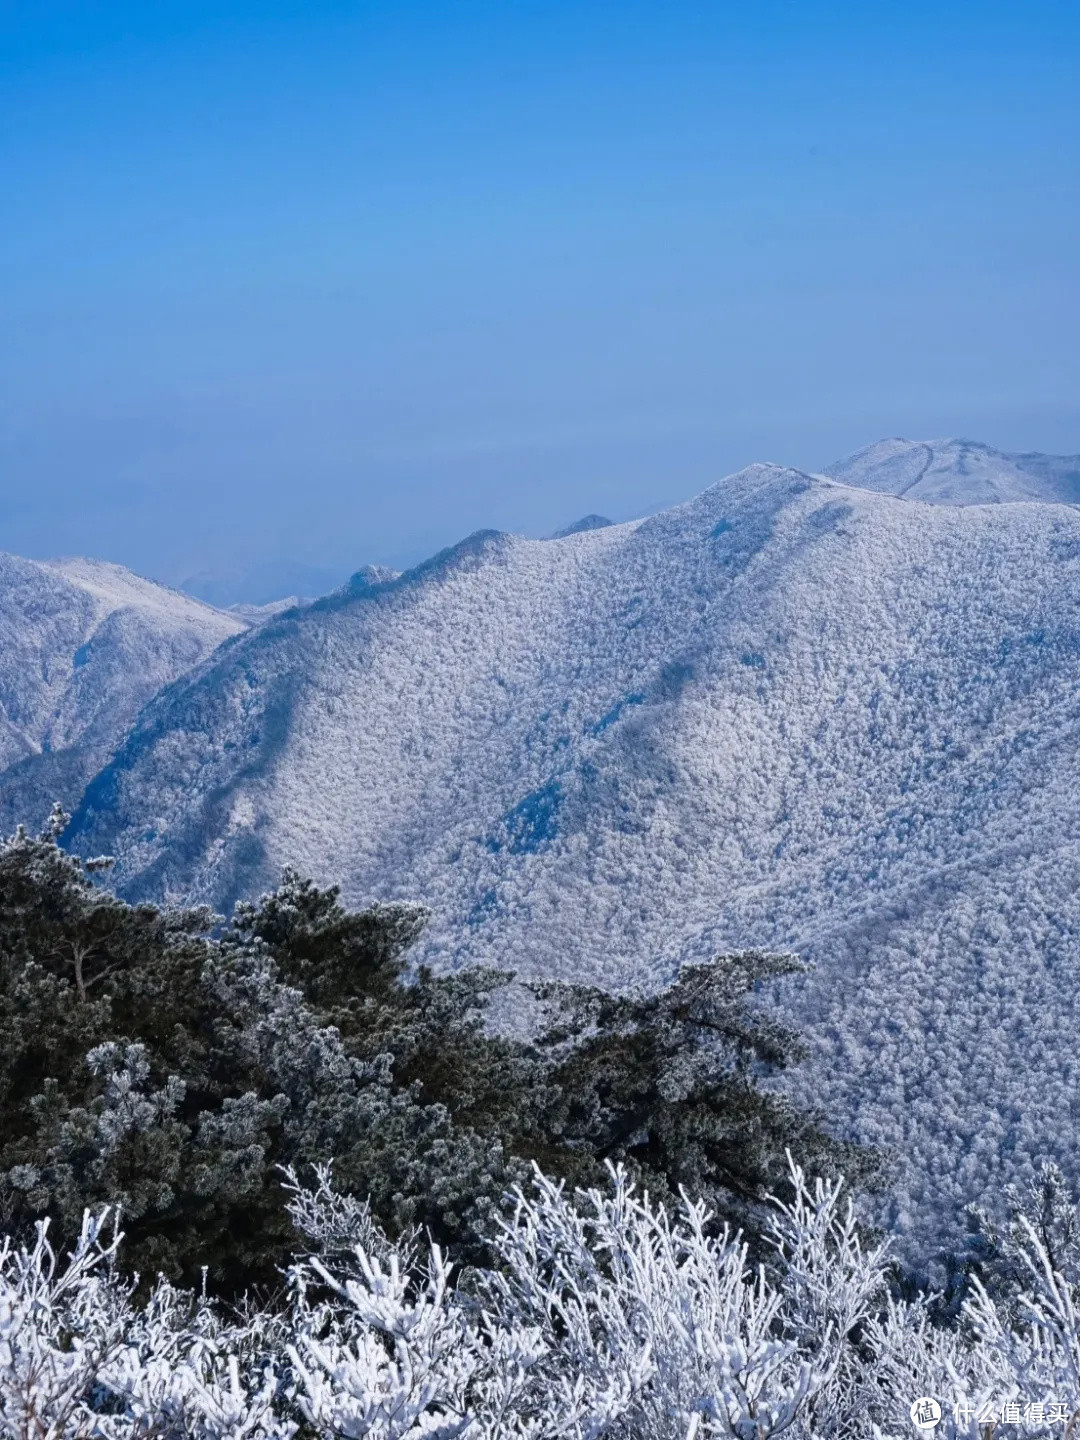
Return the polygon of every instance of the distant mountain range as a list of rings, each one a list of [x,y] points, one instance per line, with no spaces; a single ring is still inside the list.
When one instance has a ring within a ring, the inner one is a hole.
[[[555,539],[561,539],[571,535],[590,530],[605,528],[615,523],[605,517],[593,513],[585,516],[572,524],[555,532],[550,538]]]
[[[86,790],[68,836],[77,849],[118,856],[116,881],[129,896],[182,895],[223,906],[273,884],[285,862],[342,885],[347,900],[419,898],[434,911],[421,954],[436,966],[482,962],[617,986],[654,983],[682,963],[743,945],[798,949],[816,970],[772,996],[809,1037],[813,1055],[792,1086],[858,1137],[890,1148],[898,1164],[887,1221],[920,1246],[946,1226],[958,1205],[1054,1154],[1080,1176],[1080,743],[1080,510],[1062,501],[1080,482],[1080,457],[1005,456],[968,441],[883,442],[817,475],[758,464],[643,522],[583,526],[544,542],[483,531],[404,575],[364,571],[329,597],[283,613],[228,643],[153,699]]]
[[[180,590],[218,608],[261,608],[278,603],[285,597],[315,597],[327,592],[344,581],[344,573],[333,568],[281,559],[227,568],[208,569],[189,576],[180,582]]]
[[[827,468],[824,474],[842,483],[925,503],[961,506],[1030,501],[1075,504],[1080,502],[1080,457],[1004,453],[974,441],[955,439],[927,442],[894,439],[878,442]]]

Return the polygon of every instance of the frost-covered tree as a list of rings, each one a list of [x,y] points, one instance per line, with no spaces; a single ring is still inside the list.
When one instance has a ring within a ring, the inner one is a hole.
[[[823,1175],[843,1172],[865,1183],[875,1174],[875,1157],[868,1151],[830,1138],[820,1121],[761,1082],[798,1062],[805,1053],[796,1033],[750,1001],[758,988],[802,968],[795,957],[743,950],[706,965],[686,966],[671,986],[648,994],[612,995],[592,987],[546,984],[531,987],[554,1011],[553,1021],[540,1040],[552,1062],[549,1126],[590,1162],[589,1183],[595,1183],[597,1162],[624,1162],[661,1198],[676,1200],[684,1187],[724,1217],[756,1229],[761,1200],[787,1185],[789,1152]],[[542,1158],[549,1169],[566,1171]]]
[[[1017,1313],[1016,1307],[1030,1280],[1030,1235],[1035,1233],[1052,1269],[1073,1285],[1080,1283],[1080,1205],[1075,1187],[1054,1161],[1043,1161],[1024,1184],[1005,1184],[998,1205],[971,1205],[964,1211],[967,1230],[961,1243],[940,1253],[928,1276],[905,1275],[902,1289],[934,1291],[934,1312],[939,1319],[951,1324],[972,1292],[972,1281],[977,1280],[982,1289]]]
[[[324,1171],[311,1191],[289,1179],[290,1210],[316,1252],[292,1267],[286,1307],[269,1314],[250,1303],[231,1318],[204,1293],[184,1293],[162,1280],[142,1299],[114,1262],[120,1240],[107,1215],[87,1216],[66,1260],[54,1250],[46,1221],[28,1243],[0,1242],[0,1436],[60,1440],[279,1440],[366,1437],[370,1440],[769,1440],[899,1440],[912,1434],[910,1409],[917,1396],[931,1396],[943,1412],[937,1433],[951,1440],[982,1440],[999,1430],[1030,1440],[1059,1436],[1080,1409],[1080,1310],[1076,1288],[1054,1268],[1036,1228],[1026,1227],[1023,1253],[1029,1282],[1015,1320],[976,1281],[957,1328],[931,1325],[926,1307],[890,1298],[886,1249],[865,1247],[839,1182],[810,1182],[793,1166],[788,1201],[773,1204],[768,1230],[777,1263],[755,1266],[740,1233],[714,1230],[703,1205],[685,1198],[674,1211],[655,1204],[614,1167],[604,1189],[574,1195],[538,1171],[492,1237],[500,1269],[472,1274],[464,1288],[438,1245],[413,1241],[404,1250],[379,1231],[365,1207],[335,1194]]]
[[[684,1184],[727,1218],[754,1219],[752,1205],[785,1182],[787,1148],[820,1171],[833,1171],[849,1154],[760,1082],[798,1053],[794,1038],[745,1004],[756,983],[791,963],[751,953],[695,968],[657,996],[613,997],[580,986],[536,987],[547,1017],[531,1042],[489,1033],[484,1008],[509,976],[486,969],[439,976],[409,965],[409,947],[425,918],[417,907],[383,905],[352,913],[337,895],[287,870],[279,888],[225,922],[203,910],[124,904],[96,880],[105,862],[81,862],[58,848],[59,814],[42,836],[18,833],[0,846],[0,1221],[26,1232],[47,1212],[63,1244],[78,1234],[84,1209],[120,1208],[126,1229],[125,1264],[193,1286],[205,1264],[221,1291],[278,1287],[295,1245],[280,1168],[334,1164],[335,1185],[369,1207],[372,1218],[394,1240],[420,1227],[457,1260],[486,1261],[502,1196],[537,1163],[548,1173],[586,1187],[600,1184],[612,1159],[670,1201]]]
[[[200,1440],[290,1440],[298,1428],[288,1414],[289,1384],[276,1373],[285,1334],[271,1318],[254,1313],[243,1324],[226,1324],[206,1299],[179,1291],[161,1279],[145,1303],[135,1302],[132,1283],[121,1280],[113,1263],[120,1238],[108,1212],[93,1216],[87,1213],[65,1262],[50,1243],[48,1221],[38,1223],[33,1243],[17,1247],[8,1237],[0,1246],[0,1433],[8,1440],[47,1436],[51,1440],[134,1440],[138,1437],[196,1437]]]
[[[438,1192],[439,1167],[482,1196],[491,1190],[489,1145],[455,1134],[449,1115],[396,1081],[388,1048],[366,1060],[345,1052],[338,1032],[283,979],[265,945],[223,943],[211,933],[214,917],[203,911],[126,905],[96,884],[84,865],[58,848],[53,828],[37,838],[21,832],[0,847],[0,1200],[0,1216],[18,1230],[47,1212],[65,1243],[78,1233],[84,1208],[118,1207],[125,1217],[127,1262],[149,1276],[159,1272],[192,1285],[206,1264],[222,1287],[238,1291],[254,1283],[277,1286],[294,1241],[276,1166],[324,1161],[334,1155],[391,1226],[411,1220],[411,1201]]]
[[[822,1124],[761,1082],[802,1059],[803,1048],[793,1031],[750,1003],[756,990],[801,968],[796,958],[748,950],[684,969],[673,984],[652,993],[614,995],[584,984],[531,983],[543,1017],[533,1042],[525,1044],[487,1033],[483,1011],[490,993],[513,978],[508,973],[479,968],[444,976],[407,969],[407,946],[423,922],[422,911],[387,906],[352,914],[341,905],[336,887],[326,891],[288,870],[278,890],[255,905],[239,905],[227,941],[266,945],[284,979],[300,988],[323,1020],[337,1028],[347,1053],[370,1063],[387,1050],[393,1052],[395,1081],[447,1110],[459,1127],[578,1186],[602,1183],[607,1161],[624,1162],[657,1193],[675,1199],[683,1185],[729,1218],[756,1225],[755,1208],[769,1191],[785,1186],[789,1150],[813,1170],[867,1180],[874,1170],[870,1153],[831,1139]],[[352,1183],[339,1157],[334,1171],[339,1183]],[[497,1169],[493,1176],[514,1178],[518,1168]],[[470,1205],[464,1195],[454,1202],[458,1211]],[[414,1218],[440,1223],[430,1212]]]

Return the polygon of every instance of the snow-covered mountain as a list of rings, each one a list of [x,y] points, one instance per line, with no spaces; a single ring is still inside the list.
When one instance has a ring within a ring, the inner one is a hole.
[[[555,539],[562,539],[574,534],[590,530],[604,528],[610,526],[613,522],[607,518],[591,512],[577,521],[556,531],[548,538]]]
[[[243,635],[148,706],[117,758],[91,783],[70,834],[77,847],[119,855],[118,881],[131,895],[189,894],[221,905],[273,883],[287,861],[343,886],[350,901],[410,896],[433,907],[423,957],[442,966],[477,961],[618,985],[649,983],[687,960],[746,944],[799,950],[817,969],[777,996],[811,1040],[814,1058],[793,1080],[800,1096],[899,1158],[891,1222],[921,1243],[966,1200],[1054,1154],[1080,1175],[1080,520],[1080,510],[1054,503],[925,505],[887,493],[898,441],[887,443],[877,472],[866,455],[839,468],[869,488],[758,464],[655,517],[537,542],[485,531],[402,577],[368,580]],[[954,476],[970,474],[972,446],[926,446]],[[1073,462],[1024,458],[1025,474],[1062,478]]]
[[[104,764],[131,726],[141,706],[164,686],[205,658],[222,640],[247,628],[242,619],[220,613],[191,598],[141,578],[118,565],[83,559],[38,562],[0,553],[0,827],[8,834],[16,823],[41,824],[53,799],[76,805],[87,780]]]
[[[935,504],[966,505],[1027,501],[1080,503],[1080,455],[1008,454],[971,440],[949,439],[925,442],[891,439],[875,443],[826,469],[825,475],[845,484]]]

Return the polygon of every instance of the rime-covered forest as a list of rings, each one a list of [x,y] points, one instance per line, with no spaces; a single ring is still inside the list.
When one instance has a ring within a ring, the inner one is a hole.
[[[659,1440],[907,1436],[917,1400],[943,1406],[940,1434],[976,1437],[998,1422],[1025,1436],[1056,1435],[1080,1407],[1080,1231],[1073,1195],[1053,1165],[1007,1197],[1005,1218],[972,1211],[965,1245],[901,1266],[861,1211],[864,1196],[889,1184],[883,1156],[834,1137],[826,1116],[799,1109],[769,1082],[803,1058],[799,1037],[753,998],[799,965],[792,957],[745,950],[687,967],[663,990],[619,996],[568,982],[525,982],[535,1021],[528,1039],[498,1035],[485,1013],[514,976],[477,967],[438,977],[409,959],[427,916],[415,905],[348,910],[337,893],[288,870],[275,890],[221,918],[204,909],[128,904],[109,890],[110,860],[73,858],[56,843],[68,819],[58,806],[43,834],[18,830],[0,849],[0,1395],[0,1434],[66,1440],[120,1437],[484,1437]]]
[[[1009,1183],[1026,1184],[1043,1156],[1080,1175],[1075,951],[1079,929],[1080,524],[1075,457],[1009,456],[971,442],[892,442],[834,466],[829,477],[758,464],[651,518],[541,540],[483,532],[395,579],[365,571],[343,590],[232,638],[148,703],[78,800],[63,844],[83,855],[114,854],[113,884],[131,901],[181,895],[224,911],[271,888],[291,863],[356,905],[422,900],[432,915],[413,952],[439,972],[477,965],[616,989],[667,985],[683,966],[753,947],[800,954],[813,968],[771,982],[770,993],[810,1051],[784,1082],[796,1104],[822,1104],[848,1137],[891,1153],[896,1173],[876,1215],[911,1256],[954,1238],[964,1206]],[[44,814],[59,790],[15,818]]]
[[[1080,1414],[1080,1231],[1075,1180],[1075,794],[1077,526],[1071,460],[887,441],[820,477],[760,465],[647,522],[577,529],[551,542],[483,534],[403,576],[368,569],[325,600],[268,617],[227,615],[93,561],[7,563],[0,621],[11,638],[0,809],[14,821],[61,795],[44,830],[16,828],[0,854],[0,1440],[224,1440],[258,1436],[614,1440],[897,1440],[922,1425],[949,1436],[1062,1435]]]

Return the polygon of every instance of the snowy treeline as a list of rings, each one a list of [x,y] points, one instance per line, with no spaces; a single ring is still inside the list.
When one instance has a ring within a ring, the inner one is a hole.
[[[937,1400],[943,1412],[937,1435],[981,1437],[991,1414],[1011,1435],[1058,1435],[1080,1407],[1080,1321],[1077,1295],[1029,1225],[1020,1245],[1027,1264],[1028,1291],[1006,1311],[976,1283],[957,1329],[935,1330],[924,1307],[889,1298],[886,1248],[866,1248],[840,1184],[811,1183],[793,1166],[793,1200],[773,1206],[771,1264],[754,1269],[739,1235],[711,1233],[704,1209],[687,1199],[679,1216],[666,1214],[615,1170],[608,1191],[569,1195],[538,1173],[529,1192],[516,1191],[496,1238],[498,1269],[455,1276],[439,1251],[412,1235],[393,1245],[375,1228],[363,1206],[332,1191],[324,1172],[312,1191],[291,1180],[293,1221],[312,1255],[289,1272],[287,1302],[272,1311],[248,1306],[227,1318],[206,1296],[192,1296],[160,1281],[147,1299],[119,1273],[110,1215],[87,1216],[78,1243],[66,1260],[55,1255],[43,1223],[33,1245],[0,1247],[0,1435],[68,1440],[187,1436],[210,1440],[345,1436],[389,1440],[600,1439],[679,1440],[906,1436],[913,1433],[911,1407],[921,1396]]]

